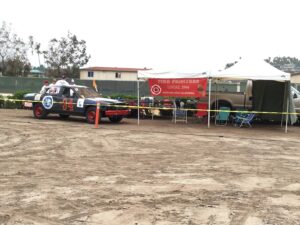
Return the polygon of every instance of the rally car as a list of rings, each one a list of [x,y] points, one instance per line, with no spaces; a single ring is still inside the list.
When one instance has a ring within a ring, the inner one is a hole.
[[[29,93],[24,96],[24,107],[32,107],[34,116],[35,118],[40,119],[46,118],[48,114],[59,114],[59,116],[63,118],[67,118],[72,115],[77,116],[85,116],[87,123],[95,123],[96,113],[96,106],[99,101],[100,105],[100,117],[108,117],[110,121],[116,123],[120,122],[123,118],[129,114],[129,110],[125,103],[120,101],[106,98],[102,98],[99,93],[90,88],[85,86],[73,85],[65,85],[61,86],[52,86],[46,89],[44,94]]]

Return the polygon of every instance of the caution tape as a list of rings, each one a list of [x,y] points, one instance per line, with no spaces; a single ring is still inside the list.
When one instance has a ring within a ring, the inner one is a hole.
[[[227,110],[221,109],[223,110],[217,109],[203,109],[185,108],[181,108],[176,110],[186,111],[203,112],[221,112],[238,113],[247,114],[251,113],[256,114],[264,114],[283,115],[300,115],[300,111],[299,113],[295,112],[283,112],[257,111],[237,110]],[[132,109],[139,109],[158,110],[172,111],[176,109],[175,108],[169,107],[158,107],[142,106],[138,106],[120,105],[109,105],[109,107],[127,108]],[[25,102],[38,103],[42,103],[42,101],[38,100],[29,100],[11,99],[1,99],[5,101],[16,102]],[[66,104],[66,102],[54,102],[52,103],[59,104]],[[77,103],[71,102],[73,103],[68,102],[68,104],[72,104],[77,105]],[[96,106],[96,102],[95,104],[91,104],[89,105]]]
[[[294,112],[295,113],[289,112],[274,112],[258,111],[254,111],[236,110],[228,110],[206,109],[202,109],[184,108],[176,109],[176,110],[187,111],[194,111],[199,112],[197,111],[208,112],[221,112],[238,113],[247,114],[251,113],[256,114],[280,114],[287,115],[285,114],[292,115],[300,115],[300,113]],[[140,106],[139,108],[142,109],[149,109],[166,110],[175,110],[175,108],[154,107],[145,107]],[[138,108],[137,106],[132,106],[130,107]]]

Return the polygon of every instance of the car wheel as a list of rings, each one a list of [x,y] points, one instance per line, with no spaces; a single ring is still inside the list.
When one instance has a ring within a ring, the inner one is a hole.
[[[64,119],[66,119],[70,117],[70,115],[64,114],[59,114],[60,117]]]
[[[33,113],[35,118],[39,119],[43,119],[47,117],[47,113],[43,106],[41,105],[43,104],[38,104],[40,103],[36,104],[35,104],[33,108]]]
[[[92,106],[90,107],[88,107],[86,111],[86,121],[91,124],[94,124],[95,123],[96,115],[96,107]],[[98,116],[100,117],[100,115]],[[100,118],[99,119],[100,122]]]
[[[123,116],[112,116],[108,118],[110,119],[109,120],[113,123],[119,123],[123,118]]]

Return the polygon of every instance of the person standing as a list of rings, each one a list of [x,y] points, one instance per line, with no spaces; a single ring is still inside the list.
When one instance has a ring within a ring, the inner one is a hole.
[[[57,89],[55,85],[56,83],[56,79],[53,79],[51,84],[49,86],[50,91],[48,92],[51,94],[56,94],[57,93]]]
[[[44,82],[44,86],[43,84],[41,91],[40,89],[40,94],[45,94],[48,87],[49,87],[49,83],[48,80],[45,80]]]
[[[63,75],[61,79],[57,81],[56,81],[55,85],[60,86],[64,85],[68,85],[70,84],[66,81],[66,77]]]

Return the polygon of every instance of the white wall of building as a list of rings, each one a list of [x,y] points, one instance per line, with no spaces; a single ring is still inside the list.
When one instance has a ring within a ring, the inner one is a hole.
[[[130,72],[126,71],[122,72],[116,71],[91,71],[89,72],[93,72],[93,77],[89,77],[88,74],[89,71],[82,70],[81,72],[80,70],[80,79],[85,80],[105,80],[124,81],[136,81],[137,79],[137,72]],[[116,77],[116,73],[119,73],[119,78]]]
[[[300,74],[296,74],[298,75],[292,75],[291,78],[291,83],[300,84]]]

